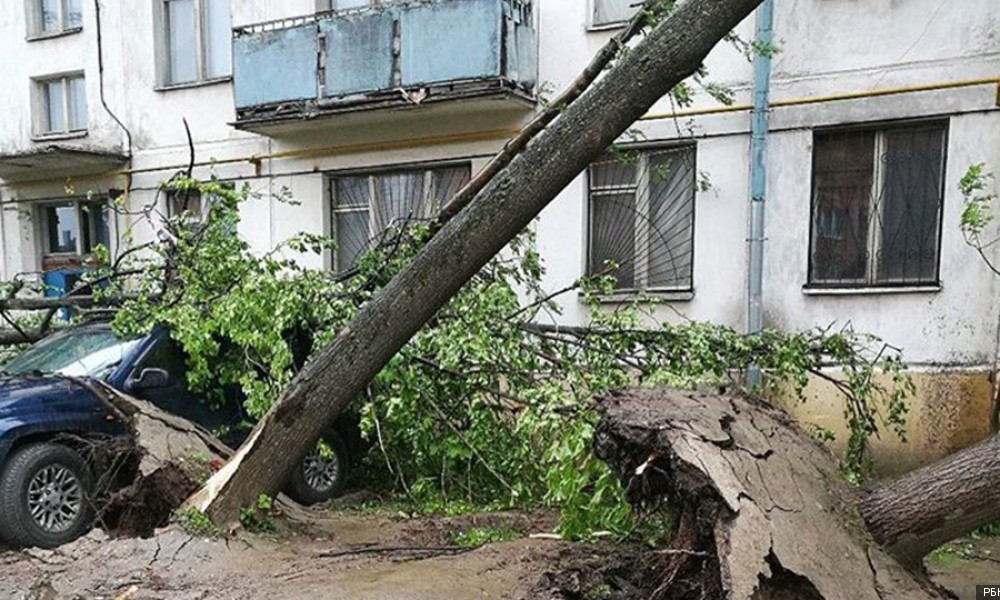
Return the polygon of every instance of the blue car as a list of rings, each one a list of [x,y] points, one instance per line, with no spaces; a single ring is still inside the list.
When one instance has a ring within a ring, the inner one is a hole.
[[[188,389],[185,355],[163,327],[137,339],[119,339],[106,322],[94,322],[62,330],[31,346],[0,369],[0,539],[19,546],[53,547],[69,542],[89,530],[94,514],[92,499],[102,466],[87,460],[81,446],[86,440],[128,435],[126,427],[99,396],[94,383],[100,382],[220,433],[223,441],[234,447],[249,433],[240,395],[234,394],[220,407],[211,407],[204,397]],[[343,417],[324,438],[332,452],[317,450],[306,457],[285,486],[285,493],[303,504],[322,502],[342,493],[352,454],[359,453],[361,444],[355,421]]]

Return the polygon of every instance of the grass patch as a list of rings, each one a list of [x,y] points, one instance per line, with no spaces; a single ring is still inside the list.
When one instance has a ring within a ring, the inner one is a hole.
[[[456,531],[451,533],[451,540],[454,545],[465,547],[479,547],[486,544],[512,540],[522,538],[524,533],[516,529],[497,527],[483,526],[485,527],[472,527],[466,530]]]
[[[174,513],[170,520],[171,524],[177,527],[186,533],[192,536],[197,537],[220,538],[225,537],[225,532],[214,524],[206,514],[193,507],[188,507]]]

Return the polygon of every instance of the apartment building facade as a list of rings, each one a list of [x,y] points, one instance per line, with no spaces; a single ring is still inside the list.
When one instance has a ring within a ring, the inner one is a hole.
[[[331,234],[341,245],[331,256],[301,258],[313,267],[340,270],[394,218],[431,213],[541,108],[541,100],[568,85],[635,9],[631,0],[242,0],[144,0],[124,4],[87,0],[16,0],[0,14],[0,74],[5,84],[0,96],[0,279],[34,275],[56,291],[70,284],[97,244],[117,246],[124,231],[153,236],[158,216],[173,210],[160,184],[188,166],[194,146],[194,175],[248,183],[257,194],[247,203],[240,233],[262,252],[301,231]],[[1000,164],[1000,6],[994,0],[969,0],[960,7],[937,0],[873,0],[862,6],[848,0],[775,0],[774,37],[781,49],[772,59],[766,150],[762,316],[765,326],[792,329],[851,325],[903,348],[918,385],[907,446],[884,439],[879,450],[897,471],[971,443],[989,433],[994,413],[991,375],[996,365],[1000,283],[964,243],[958,224],[963,202],[956,183],[971,163]],[[754,65],[738,44],[721,44],[707,60],[708,80],[733,90],[733,105],[725,106],[695,83],[684,107],[666,97],[621,141],[628,157],[604,157],[563,191],[534,223],[550,289],[561,289],[585,273],[619,265],[609,307],[640,290],[665,300],[658,318],[710,320],[745,329],[748,315],[748,226],[751,210],[751,109],[755,90]],[[816,383],[806,404],[792,407],[804,420],[837,429],[840,412],[832,391]],[[576,296],[562,297],[564,322],[585,323],[589,316]],[[737,29],[743,40],[754,39],[755,16]],[[112,201],[130,208],[128,215],[109,208]]]

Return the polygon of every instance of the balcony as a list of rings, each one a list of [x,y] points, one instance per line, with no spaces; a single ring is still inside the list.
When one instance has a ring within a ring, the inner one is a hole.
[[[530,2],[523,0],[425,0],[417,2],[385,4],[239,28],[234,31],[234,88],[238,128],[263,133],[281,132],[282,125],[351,113],[487,100],[530,110],[534,105],[537,47]]]
[[[123,152],[112,149],[100,149],[82,148],[59,144],[50,144],[17,151],[6,152],[0,150],[0,180],[11,182],[20,182],[45,179],[52,180],[102,173],[123,167],[128,159]]]

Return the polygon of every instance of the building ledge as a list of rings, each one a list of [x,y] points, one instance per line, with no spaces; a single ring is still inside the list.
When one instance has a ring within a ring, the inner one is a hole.
[[[484,80],[461,81],[424,87],[404,88],[338,97],[290,101],[237,109],[237,121],[231,124],[237,129],[268,135],[270,130],[285,123],[311,121],[346,114],[385,110],[414,110],[443,103],[476,100],[498,100],[513,106],[520,106],[526,111],[534,110],[536,99],[515,82],[502,78],[493,78]]]
[[[223,84],[227,84],[232,82],[232,75],[228,76],[218,77],[178,83],[161,84],[154,87],[154,91],[159,92],[169,92],[173,91],[199,88]]]
[[[29,42],[35,42],[65,37],[83,32],[83,27],[78,27],[70,28],[52,32],[41,32],[28,35],[25,39]]]
[[[65,146],[57,144],[49,144],[41,147],[19,152],[0,153],[0,179],[13,182],[59,179],[75,176],[96,174],[123,167],[129,158],[120,151],[109,149],[91,149]]]
[[[942,290],[942,285],[907,286],[858,287],[825,287],[803,286],[802,293],[809,296],[856,296],[911,294],[924,294],[937,293]]]
[[[623,304],[633,302],[637,300],[649,300],[655,302],[691,302],[694,298],[694,290],[647,290],[641,294],[635,291],[624,291],[607,294],[603,294],[596,296],[597,300],[602,304]]]
[[[36,134],[32,136],[32,141],[38,143],[46,143],[50,142],[86,138],[89,134],[87,129],[82,130],[65,132],[59,132]]]

